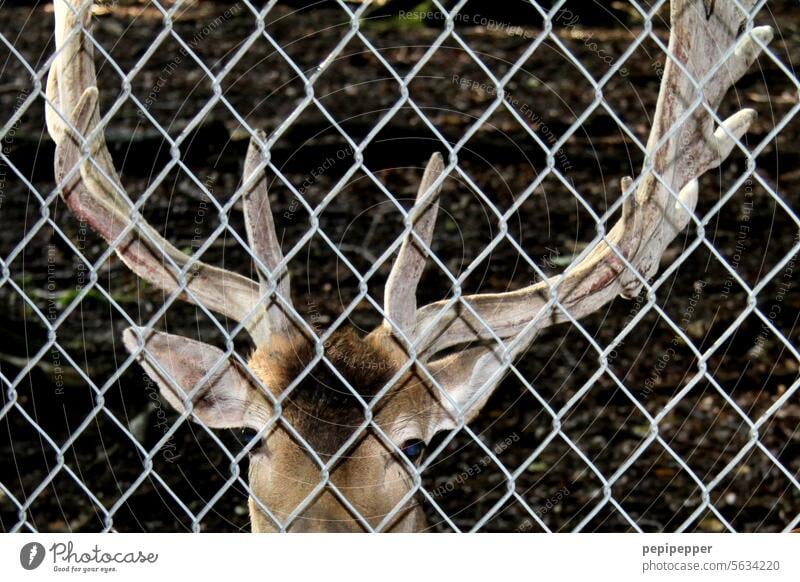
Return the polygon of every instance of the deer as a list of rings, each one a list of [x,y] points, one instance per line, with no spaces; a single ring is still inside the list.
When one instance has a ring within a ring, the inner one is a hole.
[[[100,235],[134,274],[169,295],[220,315],[237,324],[232,334],[248,333],[256,349],[245,359],[228,343],[227,349],[136,325],[123,330],[123,342],[131,362],[138,362],[159,387],[160,395],[180,415],[177,422],[194,421],[211,430],[247,430],[254,436],[247,444],[249,513],[252,532],[409,532],[426,530],[421,474],[431,461],[425,450],[435,434],[460,429],[476,418],[515,360],[528,351],[543,328],[580,320],[619,297],[635,299],[655,278],[668,246],[693,222],[703,229],[695,214],[701,176],[720,165],[738,147],[757,115],[753,109],[743,109],[721,122],[716,113],[730,88],[745,74],[774,35],[770,26],[743,27],[756,1],[671,0],[668,52],[640,176],[621,178],[621,198],[612,209],[620,215],[610,229],[601,220],[596,238],[560,273],[515,290],[462,295],[455,285],[451,297],[418,307],[417,288],[430,254],[443,182],[458,162],[457,152],[435,153],[426,165],[414,204],[404,218],[404,232],[395,242],[396,255],[383,291],[382,323],[365,335],[344,324],[319,334],[293,308],[289,267],[279,242],[267,188],[266,169],[270,162],[268,136],[255,130],[244,159],[242,183],[235,195],[242,200],[246,235],[258,280],[210,265],[181,252],[147,223],[125,190],[105,142],[90,29],[92,1],[54,0],[56,50],[46,84],[46,127],[56,146],[54,160],[57,189],[71,212]]]

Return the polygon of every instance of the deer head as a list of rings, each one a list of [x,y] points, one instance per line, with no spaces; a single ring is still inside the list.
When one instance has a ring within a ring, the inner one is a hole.
[[[416,502],[425,443],[437,432],[462,427],[477,415],[515,358],[527,349],[542,328],[587,316],[618,296],[633,298],[656,272],[667,245],[690,223],[698,198],[698,176],[720,164],[738,144],[755,117],[755,111],[743,109],[715,128],[716,111],[729,88],[744,74],[773,35],[769,27],[752,28],[739,38],[739,27],[747,16],[734,2],[712,2],[710,12],[703,0],[672,0],[669,50],[642,173],[638,180],[622,179],[621,217],[611,230],[600,229],[596,240],[561,274],[515,291],[463,296],[457,289],[452,298],[417,308],[415,295],[432,239],[442,182],[458,160],[452,152],[447,167],[438,153],[429,161],[384,293],[384,323],[365,337],[345,328],[321,336],[298,316],[292,305],[289,272],[278,241],[266,186],[268,139],[259,131],[253,136],[244,164],[243,184],[235,196],[243,199],[247,236],[259,281],[208,265],[183,254],[148,225],[124,191],[104,141],[89,26],[92,2],[55,0],[56,53],[47,83],[47,128],[56,144],[56,181],[69,208],[111,244],[123,262],[140,277],[171,294],[232,319],[251,336],[257,348],[246,363],[229,346],[227,351],[190,339],[145,328],[127,328],[123,344],[159,385],[162,396],[182,416],[216,429],[249,428],[257,434],[247,447],[250,455],[251,522],[254,531],[410,531],[424,528],[423,513]],[[749,10],[755,0],[740,1]]]

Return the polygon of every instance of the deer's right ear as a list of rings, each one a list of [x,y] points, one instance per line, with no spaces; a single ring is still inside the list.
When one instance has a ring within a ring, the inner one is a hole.
[[[262,394],[237,365],[229,360],[221,350],[213,346],[181,336],[151,331],[143,328],[127,328],[123,334],[123,341],[127,350],[133,354],[151,378],[158,384],[161,394],[176,411],[183,413],[189,400],[189,394],[198,389],[192,398],[194,416],[210,428],[260,428],[252,411],[264,410],[266,403]],[[214,373],[204,380],[211,368],[215,368]],[[140,337],[144,339],[145,351]]]
[[[427,365],[429,371],[440,385],[449,395],[449,400],[441,397],[442,413],[430,416],[433,422],[432,433],[457,428],[460,424],[460,416],[467,423],[471,422],[479,413],[504,376],[501,371],[503,364],[502,354],[495,347],[481,346],[467,349],[432,362]]]

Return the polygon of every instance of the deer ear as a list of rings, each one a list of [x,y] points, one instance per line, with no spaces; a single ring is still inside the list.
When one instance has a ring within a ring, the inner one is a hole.
[[[433,432],[456,429],[459,425],[462,414],[465,423],[469,423],[477,416],[501,381],[504,375],[502,371],[503,358],[496,349],[485,347],[474,347],[434,361],[428,364],[429,371],[449,397],[440,396],[441,414],[435,414]]]
[[[141,328],[127,328],[123,334],[123,341],[127,350],[133,354],[151,378],[156,381],[165,400],[179,413],[185,412],[190,394],[196,391],[191,399],[193,403],[193,419],[200,421],[210,428],[235,428],[247,426],[253,421],[246,414],[251,406],[259,403],[263,397],[258,390],[235,363],[231,362],[219,348],[181,336],[151,331]],[[206,376],[212,368],[216,369],[207,379]],[[145,351],[140,336],[144,339]]]

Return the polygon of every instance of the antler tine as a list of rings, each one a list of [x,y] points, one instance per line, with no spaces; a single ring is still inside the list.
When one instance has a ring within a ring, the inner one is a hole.
[[[196,261],[184,275],[185,287],[191,295],[180,287],[180,274],[171,263],[184,270],[190,259],[167,241],[136,212],[132,212],[101,131],[95,131],[99,124],[98,93],[92,46],[84,31],[89,28],[92,3],[79,0],[56,0],[54,4],[57,57],[52,64],[47,85],[47,92],[50,103],[46,111],[48,131],[56,143],[55,169],[62,196],[73,213],[86,222],[109,243],[117,241],[116,252],[123,262],[137,275],[167,292],[182,289],[181,299],[201,303],[210,309],[243,323],[257,344],[265,342],[269,336],[269,324],[265,312],[259,312],[246,321],[250,311],[259,299],[258,285],[246,277]],[[91,157],[84,160],[81,151],[84,139],[91,135]],[[70,129],[54,108],[58,109],[74,129]],[[73,173],[70,179],[65,179],[78,165],[81,175]]]
[[[266,136],[263,131],[257,131],[251,140],[244,165],[244,183],[246,187],[257,172],[261,172],[249,187],[244,197],[244,214],[248,240],[255,255],[273,274],[277,279],[277,293],[291,306],[290,276],[286,266],[278,273],[277,268],[283,259],[283,253],[277,236],[269,199],[266,177],[263,170],[259,170],[259,164],[263,158],[260,143],[266,142]],[[268,309],[269,320],[274,328],[286,331],[291,323],[277,301],[272,301]],[[269,277],[257,268],[262,295],[268,293],[270,285]]]
[[[739,29],[746,16],[734,2],[713,2],[708,10],[704,0],[673,0],[671,4],[671,26],[668,57],[658,99],[654,123],[647,144],[648,157],[643,176],[635,193],[630,192],[630,180],[623,180],[623,189],[627,191],[622,217],[606,236],[579,260],[570,265],[563,274],[513,292],[465,296],[461,298],[478,314],[479,319],[462,306],[439,317],[448,302],[440,301],[421,308],[417,315],[417,333],[426,335],[424,347],[427,357],[454,345],[493,337],[486,324],[501,338],[513,338],[538,316],[537,329],[568,320],[567,316],[551,302],[551,288],[555,290],[558,302],[576,319],[592,313],[619,295],[633,297],[639,292],[642,282],[654,274],[667,246],[689,222],[697,201],[699,176],[718,165],[730,154],[737,140],[745,134],[756,115],[753,110],[745,109],[732,116],[715,131],[713,120],[706,107],[715,112],[728,90],[749,68],[760,53],[761,47],[772,39],[772,28],[756,27],[733,50]],[[755,0],[739,2],[749,11]],[[639,274],[631,272],[621,257],[638,270]],[[702,84],[699,92],[695,83]]]
[[[398,255],[386,283],[384,297],[384,307],[387,318],[384,322],[384,328],[391,330],[392,323],[408,337],[412,339],[415,330],[417,309],[416,294],[417,287],[425,266],[427,251],[415,238],[414,233],[424,242],[425,246],[430,246],[438,212],[439,196],[442,186],[441,181],[430,194],[426,197],[444,170],[444,163],[441,154],[435,152],[429,160],[417,193],[416,202],[410,217],[413,222],[413,214],[417,215],[413,228],[405,236]]]

